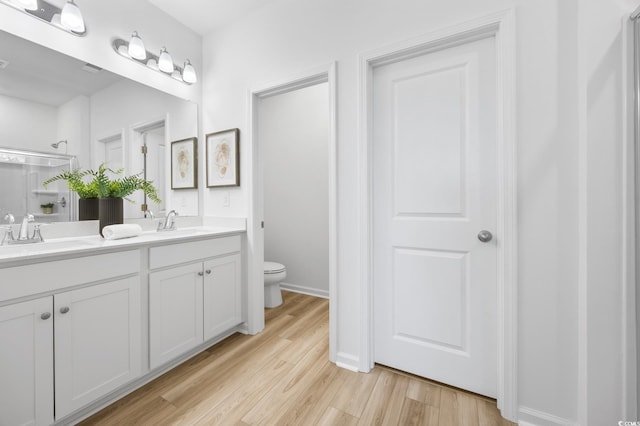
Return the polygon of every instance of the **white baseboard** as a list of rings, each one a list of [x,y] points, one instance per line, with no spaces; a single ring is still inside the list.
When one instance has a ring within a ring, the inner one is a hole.
[[[530,408],[521,406],[519,407],[518,420],[518,426],[576,426],[575,423],[566,419]]]
[[[283,282],[280,284],[280,288],[287,291],[309,295],[311,296],[329,299],[329,292],[326,290],[321,290],[314,288],[302,286]]]
[[[359,370],[358,366],[359,362],[358,358],[352,355],[341,352],[336,353],[336,364],[338,367],[346,369],[354,372],[358,372]]]

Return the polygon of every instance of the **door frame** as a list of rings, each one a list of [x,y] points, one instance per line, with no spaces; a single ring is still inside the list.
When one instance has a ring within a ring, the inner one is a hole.
[[[373,98],[373,68],[468,42],[491,37],[495,37],[497,84],[497,156],[498,188],[497,255],[498,259],[497,298],[497,376],[497,404],[504,418],[517,422],[518,405],[517,390],[517,218],[516,145],[515,14],[513,9],[507,9],[439,30],[408,40],[363,53],[359,57],[358,79],[359,183],[359,199],[361,279],[361,314],[359,371],[370,371],[374,365],[373,256],[372,200],[373,196],[372,162],[373,122],[372,116]]]
[[[263,171],[258,129],[258,115],[259,101],[265,98],[301,89],[322,83],[328,83],[329,101],[328,177],[329,235],[329,356],[331,361],[335,362],[337,342],[337,268],[338,262],[337,251],[337,143],[336,110],[336,63],[332,62],[249,90],[249,110],[248,133],[250,141],[247,145],[248,156],[247,178],[249,182],[249,216],[247,220],[247,259],[248,307],[247,330],[249,334],[256,334],[264,329],[264,234],[262,226],[264,207]]]

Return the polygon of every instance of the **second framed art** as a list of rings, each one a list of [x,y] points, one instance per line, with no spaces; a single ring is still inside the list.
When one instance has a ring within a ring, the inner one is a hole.
[[[176,141],[171,143],[171,189],[192,189],[197,188],[197,138],[192,138]]]
[[[206,170],[207,188],[216,187],[239,186],[240,182],[239,177],[239,129],[235,128],[218,132],[212,133],[206,135]]]

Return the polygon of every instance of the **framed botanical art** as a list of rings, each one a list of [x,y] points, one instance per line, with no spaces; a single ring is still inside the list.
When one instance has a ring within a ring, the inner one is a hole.
[[[192,189],[197,188],[197,137],[176,141],[171,143],[171,189]]]
[[[207,188],[216,187],[239,186],[239,129],[235,128],[218,132],[212,133],[206,135],[206,170]]]

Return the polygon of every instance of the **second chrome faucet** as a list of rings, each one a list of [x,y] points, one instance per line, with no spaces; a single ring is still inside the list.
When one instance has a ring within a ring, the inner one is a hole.
[[[178,214],[175,210],[171,210],[167,215],[164,220],[165,221],[159,221],[157,231],[168,231],[177,229],[175,225],[175,219],[178,215]]]

